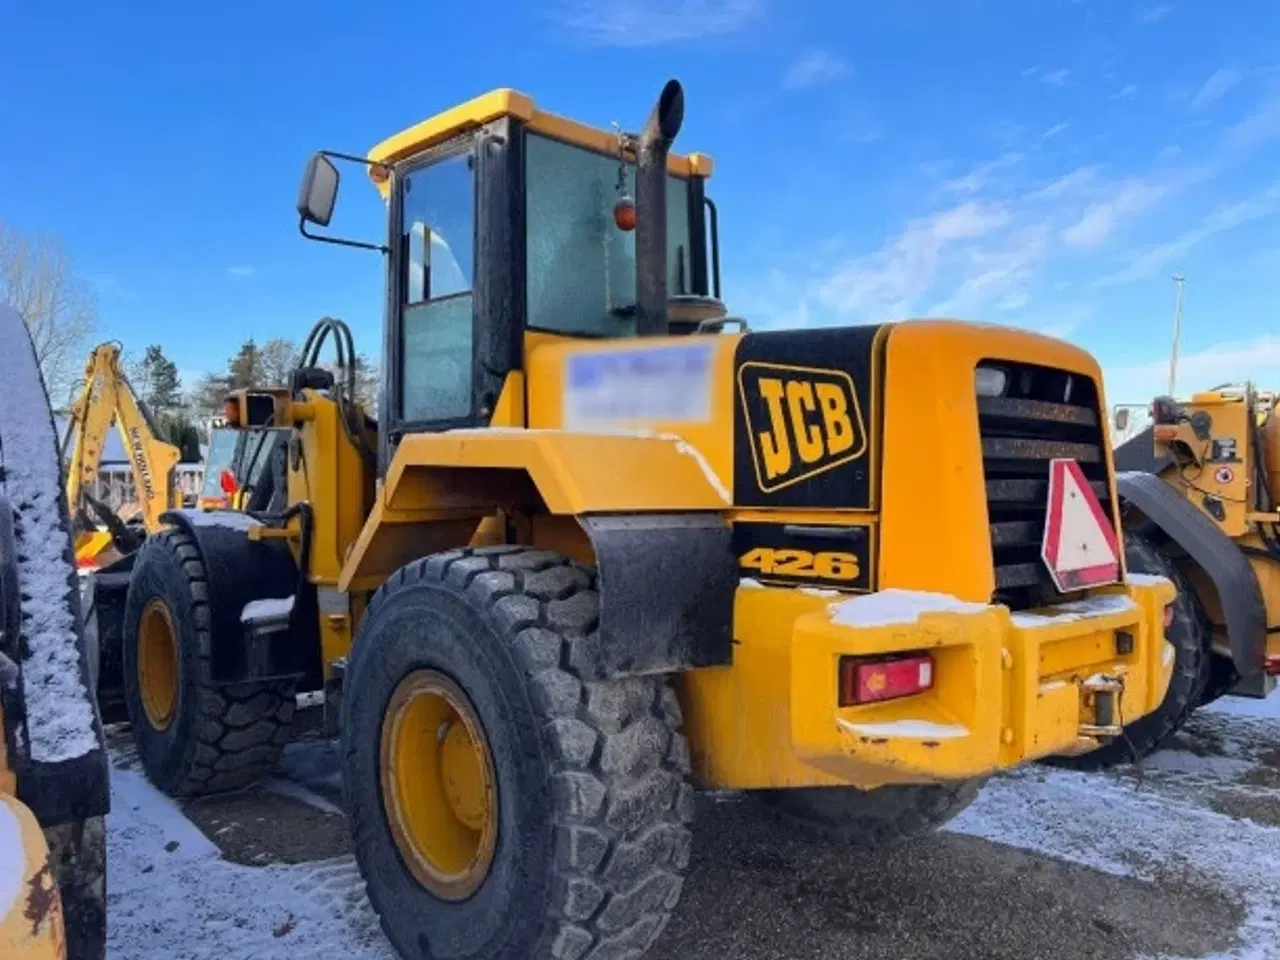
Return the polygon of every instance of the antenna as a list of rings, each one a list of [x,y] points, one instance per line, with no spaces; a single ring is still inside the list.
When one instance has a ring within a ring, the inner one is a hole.
[[[1173,329],[1172,349],[1170,363],[1168,390],[1168,396],[1176,396],[1176,376],[1183,301],[1183,291],[1185,283],[1185,278],[1175,273],[1172,278],[1175,284],[1176,296]]]

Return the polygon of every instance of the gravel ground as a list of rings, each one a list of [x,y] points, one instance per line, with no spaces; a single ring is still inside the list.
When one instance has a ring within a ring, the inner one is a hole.
[[[1202,712],[1175,745],[1137,770],[1090,776],[1035,766],[992,781],[976,803],[947,829],[882,854],[856,854],[786,835],[750,799],[728,794],[702,797],[691,869],[677,914],[651,956],[656,960],[852,958],[1118,958],[1162,957],[1255,960],[1280,954],[1280,695],[1262,704],[1233,701]],[[290,747],[279,775],[251,791],[174,806],[156,794],[136,771],[125,731],[114,734],[117,803],[110,822],[111,960],[296,957],[341,951],[351,960],[393,960],[355,874],[343,819],[334,745],[313,736]]]

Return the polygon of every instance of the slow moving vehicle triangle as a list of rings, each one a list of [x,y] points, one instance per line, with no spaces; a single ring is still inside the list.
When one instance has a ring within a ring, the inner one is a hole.
[[[1113,527],[1077,462],[1067,457],[1050,461],[1047,514],[1042,545],[1042,557],[1058,591],[1065,592],[1120,582],[1119,547]]]

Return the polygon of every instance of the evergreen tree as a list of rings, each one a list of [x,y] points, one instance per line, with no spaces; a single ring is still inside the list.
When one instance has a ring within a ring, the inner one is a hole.
[[[183,399],[177,365],[165,355],[160,345],[149,345],[141,361],[133,365],[130,379],[141,400],[157,413],[181,407]]]
[[[264,371],[261,351],[251,337],[243,343],[228,365],[228,372],[233,390],[261,386]]]

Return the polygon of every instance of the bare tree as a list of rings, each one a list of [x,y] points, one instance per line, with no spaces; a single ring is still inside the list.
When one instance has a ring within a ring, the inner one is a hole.
[[[73,389],[81,376],[86,342],[96,328],[97,314],[96,300],[89,285],[75,274],[69,255],[57,238],[45,236],[31,237],[0,221],[0,299],[7,301],[22,316],[34,343],[38,361],[53,405],[58,408],[69,401]]]
[[[266,341],[260,349],[261,385],[269,387],[289,387],[290,377],[299,359],[299,349],[297,344],[285,338],[273,338]]]

